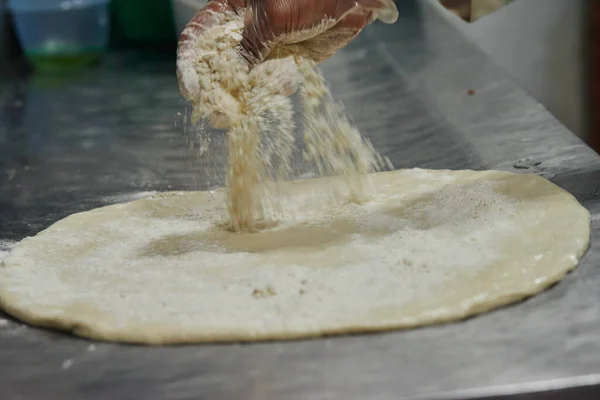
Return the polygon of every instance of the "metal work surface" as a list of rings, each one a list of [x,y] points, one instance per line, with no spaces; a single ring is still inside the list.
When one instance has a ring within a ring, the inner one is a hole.
[[[323,66],[339,99],[343,101],[357,124],[397,167],[495,169],[540,173],[574,194],[593,214],[592,247],[579,268],[556,287],[525,302],[458,323],[384,334],[326,338],[317,340],[236,345],[207,345],[157,348],[92,342],[57,333],[30,328],[0,314],[0,396],[3,400],[32,399],[158,399],[222,400],[279,399],[294,400],[343,399],[396,400],[400,399],[517,398],[522,399],[599,398],[600,366],[600,223],[600,158],[568,131],[426,5],[422,10],[404,1],[400,21],[394,26],[374,25],[345,50]],[[63,82],[29,78],[3,85],[0,134],[0,236],[4,248],[70,214],[110,203],[129,200],[146,191],[207,188],[222,183],[223,173],[218,164],[198,161],[180,122],[185,109],[177,90],[173,60],[143,60],[136,54],[111,57],[103,67]],[[525,392],[539,392],[532,395],[516,395]]]

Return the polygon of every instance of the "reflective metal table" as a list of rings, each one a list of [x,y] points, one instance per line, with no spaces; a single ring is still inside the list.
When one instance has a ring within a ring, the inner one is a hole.
[[[374,25],[324,66],[335,92],[366,135],[398,167],[497,169],[539,173],[573,193],[593,214],[592,247],[579,268],[556,287],[526,302],[459,323],[407,331],[293,342],[151,348],[91,342],[58,333],[29,328],[0,314],[0,397],[4,400],[33,399],[190,399],[231,400],[236,399],[343,400],[510,398],[527,399],[600,399],[600,223],[600,158],[508,79],[505,75],[429,7],[418,8],[414,2],[403,2],[400,21],[394,26]],[[30,76],[0,86],[0,244],[4,249],[71,213],[134,198],[146,191],[207,188],[223,183],[221,138],[215,137],[215,155],[210,162],[195,157],[193,133],[182,128],[186,110],[178,95],[173,60],[127,53],[111,56],[101,68],[61,81]]]

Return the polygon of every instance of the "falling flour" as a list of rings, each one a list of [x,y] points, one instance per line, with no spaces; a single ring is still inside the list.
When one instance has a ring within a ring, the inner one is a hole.
[[[243,17],[233,14],[226,14],[218,17],[220,21],[206,31],[198,46],[196,68],[199,78],[200,95],[194,105],[193,120],[207,119],[214,127],[226,129],[228,138],[227,203],[230,220],[230,229],[234,231],[253,231],[270,224],[270,218],[280,207],[280,185],[292,176],[292,155],[296,144],[295,139],[294,107],[290,95],[299,90],[302,106],[304,127],[305,161],[314,166],[320,176],[333,175],[343,177],[355,201],[361,197],[364,174],[382,169],[390,163],[380,157],[371,145],[350,122],[340,104],[336,104],[322,74],[313,62],[299,55],[264,62],[250,71],[237,51],[243,32]]]

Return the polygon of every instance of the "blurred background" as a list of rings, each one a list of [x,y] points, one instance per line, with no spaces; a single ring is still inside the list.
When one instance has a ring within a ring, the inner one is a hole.
[[[399,2],[433,2],[447,20],[466,36],[503,69],[526,91],[546,108],[569,129],[596,149],[600,151],[600,82],[596,82],[594,71],[599,67],[596,15],[600,16],[600,0],[399,0]],[[96,68],[104,62],[107,53],[134,50],[147,54],[149,60],[158,57],[175,59],[176,37],[186,23],[206,0],[0,0],[0,74],[3,81],[11,80],[16,74],[71,75],[81,70]],[[476,70],[477,64],[468,67]]]

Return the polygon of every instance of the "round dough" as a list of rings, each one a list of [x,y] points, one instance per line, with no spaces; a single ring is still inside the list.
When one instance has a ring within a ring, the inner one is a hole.
[[[380,331],[462,319],[531,296],[558,281],[575,266],[589,246],[590,214],[568,193],[538,176],[496,172],[403,170],[370,175],[373,195],[364,204],[333,204],[327,194],[333,187],[343,197],[344,186],[334,179],[302,180],[289,185],[292,200],[285,203],[286,222],[258,233],[232,234],[217,227],[224,219],[224,191],[166,193],[69,216],[16,246],[0,267],[0,304],[8,313],[31,324],[62,329],[90,338],[150,344],[302,338],[340,333]]]

